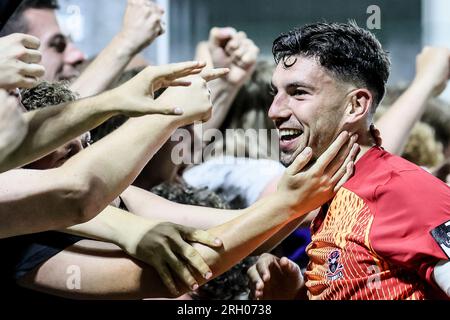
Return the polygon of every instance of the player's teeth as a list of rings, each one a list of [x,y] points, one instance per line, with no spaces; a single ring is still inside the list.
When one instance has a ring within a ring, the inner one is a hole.
[[[301,130],[289,129],[282,129],[278,131],[280,132],[279,133],[280,137],[292,135],[297,135],[301,134]]]

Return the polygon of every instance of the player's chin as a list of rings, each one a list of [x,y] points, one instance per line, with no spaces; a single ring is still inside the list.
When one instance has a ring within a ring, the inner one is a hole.
[[[293,152],[289,152],[289,153],[281,151],[280,154],[280,161],[283,166],[287,167],[291,165],[294,162],[295,158],[296,158],[294,153]]]

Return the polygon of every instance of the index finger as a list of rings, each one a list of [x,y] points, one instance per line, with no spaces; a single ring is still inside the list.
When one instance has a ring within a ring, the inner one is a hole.
[[[201,230],[191,229],[186,230],[186,229],[182,231],[182,233],[183,237],[187,240],[204,244],[211,247],[221,247],[222,245],[222,241],[218,238],[210,234],[209,232]]]
[[[149,72],[155,72],[155,78],[164,77],[169,77],[173,79],[186,76],[190,71],[204,68],[205,64],[204,62],[194,61],[187,61],[189,62],[184,62],[171,64],[163,66],[154,67],[150,67]]]
[[[38,49],[40,46],[40,42],[39,38],[26,34],[24,34],[23,33],[21,42],[26,48],[31,49]]]
[[[333,160],[337,155],[341,149],[341,148],[345,147],[347,142],[350,137],[349,133],[347,131],[343,131],[337,138],[317,160],[314,166],[317,169],[321,172],[323,172],[326,168]]]
[[[206,70],[201,73],[201,77],[206,81],[208,82],[215,79],[219,78],[229,73],[230,69],[226,68],[215,68],[217,69],[212,69]]]

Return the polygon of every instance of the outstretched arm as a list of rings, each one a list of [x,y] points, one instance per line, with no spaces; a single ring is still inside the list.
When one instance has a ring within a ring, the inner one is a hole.
[[[287,223],[319,206],[330,199],[334,193],[334,188],[347,179],[352,172],[348,170],[352,162],[345,161],[348,155],[342,154],[336,157],[340,150],[348,141],[348,134],[343,133],[310,169],[304,172],[299,172],[310,159],[312,153],[310,148],[306,148],[297,158],[286,172],[276,193],[262,199],[249,208],[243,210],[243,214],[232,220],[208,231],[222,240],[223,245],[218,251],[199,244],[193,244],[196,249],[211,268],[214,276],[218,276],[253,251],[263,242],[278,231]],[[107,257],[72,253],[76,248],[70,248],[69,251],[61,253],[49,260],[21,281],[22,285],[64,296],[83,298],[134,298],[172,296],[165,288],[154,269],[146,268],[134,261],[128,260],[119,254]],[[66,267],[74,263],[81,267],[82,283],[80,290],[67,290],[66,285],[67,278]],[[190,289],[179,283],[178,288],[178,295]],[[199,275],[195,276],[199,285],[207,281]],[[97,249],[94,254],[102,254]]]
[[[107,46],[75,81],[71,86],[72,90],[78,93],[83,97],[91,96],[99,93],[107,89],[112,82],[117,78],[136,54],[149,45],[160,35],[164,32],[161,21],[164,10],[154,2],[143,0],[128,0],[126,10],[124,15],[122,29]]]
[[[28,126],[28,131],[22,143],[12,152],[8,158],[0,164],[0,172],[24,165],[42,157],[58,147],[100,124],[115,115],[122,114],[135,117],[145,115],[158,113],[167,114],[179,114],[183,110],[176,110],[171,101],[166,100],[164,105],[162,100],[157,102],[151,98],[152,93],[152,86],[156,88],[163,86],[176,85],[188,85],[186,81],[176,81],[177,78],[200,72],[204,65],[197,62],[187,62],[185,63],[175,64],[157,67],[149,67],[121,86],[94,97],[86,98],[63,104],[39,109],[25,114],[25,121]],[[183,104],[179,103],[179,108]]]
[[[221,247],[221,241],[204,231],[167,222],[162,222],[143,218],[114,207],[109,206],[89,222],[74,226],[62,231],[63,232],[98,240],[113,243],[120,247],[129,255],[154,267],[159,273],[163,281],[170,290],[174,291],[175,284],[167,271],[166,265],[190,288],[194,289],[198,286],[187,266],[191,266],[207,279],[212,275],[211,270],[196,250],[186,241],[197,242],[213,247]]]
[[[425,110],[426,104],[430,98],[438,96],[445,88],[450,77],[450,50],[446,48],[438,48],[426,47],[417,58],[416,67],[416,77],[410,86],[401,96],[386,112],[377,122],[376,124],[383,138],[383,147],[388,151],[397,155],[401,155],[410,133],[415,124],[422,116]]]
[[[0,237],[5,237],[62,228],[87,221],[99,213],[125,189],[130,185],[148,161],[177,127],[193,121],[208,118],[211,107],[206,81],[199,77],[193,78],[191,87],[187,88],[182,87],[170,88],[159,98],[155,101],[146,96],[147,86],[144,80],[151,69],[147,69],[129,81],[137,81],[138,85],[134,86],[128,82],[120,87],[131,96],[131,105],[137,110],[158,104],[165,105],[183,105],[184,115],[176,116],[152,115],[130,120],[111,134],[71,158],[60,167],[56,169],[40,171],[32,170],[19,170],[1,175],[4,180],[0,185],[0,221]],[[223,74],[223,70],[216,70],[205,76],[214,78]],[[197,63],[187,63],[188,71],[197,67]],[[180,64],[177,68],[186,69],[186,64]],[[118,96],[116,103],[121,103]],[[163,77],[156,82],[167,79]]]

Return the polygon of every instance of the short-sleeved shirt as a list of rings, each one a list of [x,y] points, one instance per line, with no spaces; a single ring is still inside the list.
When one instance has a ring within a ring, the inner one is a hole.
[[[312,241],[307,250],[310,260],[305,276],[310,299],[409,299],[447,298],[434,282],[432,275],[436,263],[441,260],[448,260],[450,256],[450,188],[444,183],[417,166],[378,147],[373,147],[356,163],[354,176],[341,188],[329,204],[323,207],[311,225]]]

